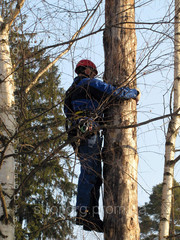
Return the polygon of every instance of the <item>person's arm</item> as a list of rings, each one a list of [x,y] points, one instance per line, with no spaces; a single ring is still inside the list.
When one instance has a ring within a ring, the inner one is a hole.
[[[88,78],[84,79],[78,84],[79,86],[88,85],[88,86],[90,89],[91,93],[101,100],[106,97],[109,96],[125,99],[132,99],[130,98],[136,99],[139,94],[139,91],[135,89],[131,89],[127,87],[117,88],[100,80],[96,79],[86,79]]]

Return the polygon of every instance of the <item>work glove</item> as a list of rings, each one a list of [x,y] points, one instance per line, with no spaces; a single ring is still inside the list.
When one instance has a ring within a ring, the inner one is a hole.
[[[138,92],[138,94],[136,98],[136,102],[138,102],[139,101],[141,96],[141,92],[139,88],[136,88],[136,89]]]

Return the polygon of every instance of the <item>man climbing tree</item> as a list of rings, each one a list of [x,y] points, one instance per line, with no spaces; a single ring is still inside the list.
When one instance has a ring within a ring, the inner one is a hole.
[[[81,60],[77,65],[75,71],[78,75],[71,86],[67,91],[65,101],[65,113],[70,122],[71,125],[69,133],[69,139],[78,155],[81,165],[81,171],[78,184],[77,204],[76,206],[77,212],[76,225],[83,225],[83,229],[89,231],[94,230],[99,232],[103,232],[103,221],[100,220],[98,211],[99,191],[102,182],[101,173],[101,137],[98,129],[103,119],[103,112],[107,102],[120,99],[123,100],[134,99],[138,100],[139,96],[139,91],[135,89],[131,89],[127,87],[116,88],[111,85],[94,78],[98,73],[97,69],[94,63],[89,60]],[[71,139],[77,135],[78,139],[75,142]]]

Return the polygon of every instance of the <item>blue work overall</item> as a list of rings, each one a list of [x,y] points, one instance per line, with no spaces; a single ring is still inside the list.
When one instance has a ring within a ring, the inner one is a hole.
[[[100,187],[102,183],[101,172],[101,141],[102,143],[99,133],[98,134],[94,134],[87,137],[86,138],[85,140],[81,141],[78,151],[78,154],[81,166],[81,171],[79,176],[78,185],[77,203],[76,206],[77,210],[81,210],[82,211],[88,209],[95,208],[96,206],[96,211],[98,211],[98,204],[100,192]]]

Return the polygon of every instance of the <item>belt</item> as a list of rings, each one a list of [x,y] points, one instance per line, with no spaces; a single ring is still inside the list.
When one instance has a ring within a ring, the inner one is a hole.
[[[80,118],[85,117],[84,112],[85,111],[78,111],[74,113],[73,120],[78,120]]]
[[[74,112],[74,114],[73,119],[78,120],[79,118],[86,117],[90,117],[94,114],[90,111],[76,111],[78,112]]]

